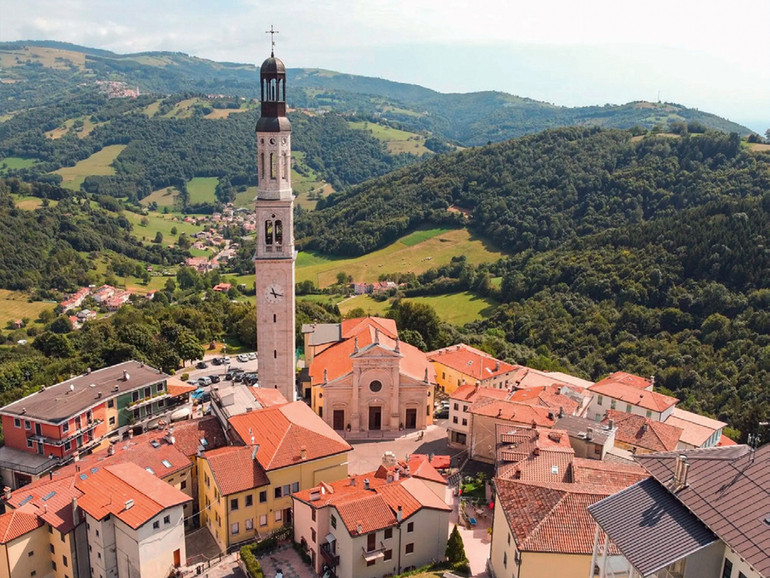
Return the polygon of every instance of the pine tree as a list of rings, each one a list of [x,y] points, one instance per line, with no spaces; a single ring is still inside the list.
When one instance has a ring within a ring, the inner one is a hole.
[[[456,524],[455,524],[447,543],[445,554],[449,562],[453,564],[467,562],[467,558],[464,549],[463,541]]]

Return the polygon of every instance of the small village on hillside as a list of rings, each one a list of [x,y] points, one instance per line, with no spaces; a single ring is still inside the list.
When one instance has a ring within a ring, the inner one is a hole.
[[[301,344],[297,336],[291,152],[292,125],[286,115],[286,67],[273,53],[260,67],[261,115],[256,128],[258,188],[254,211],[229,209],[199,222],[194,246],[213,255],[188,258],[187,265],[204,273],[235,256],[236,246],[222,236],[216,224],[236,223],[255,236],[256,352],[230,357],[219,349],[189,363],[172,375],[136,359],[112,364],[46,386],[0,408],[5,445],[0,446],[0,576],[78,578],[215,576],[359,578],[404,576],[480,576],[496,578],[769,578],[770,566],[770,445],[738,444],[725,434],[727,423],[683,409],[679,399],[658,388],[654,376],[615,371],[596,382],[568,374],[511,363],[464,342],[426,352],[404,340],[395,319],[371,316],[301,323]],[[153,299],[153,291],[135,295],[106,284],[81,288],[58,305],[76,328],[126,305],[133,299]],[[394,281],[367,283],[348,278],[347,289],[354,295],[386,293],[398,287]],[[112,96],[126,96],[127,87],[107,85]],[[233,285],[219,282],[212,290],[229,295]]]

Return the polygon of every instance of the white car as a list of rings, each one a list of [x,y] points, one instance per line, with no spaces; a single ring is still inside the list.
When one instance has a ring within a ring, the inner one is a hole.
[[[247,362],[249,359],[247,354],[240,354],[237,356],[237,360],[240,362]]]
[[[231,363],[231,359],[230,356],[225,356],[222,358],[222,362],[225,364],[229,364]]]
[[[255,360],[257,359],[257,355],[255,352],[251,352],[247,354],[248,356],[248,360]]]

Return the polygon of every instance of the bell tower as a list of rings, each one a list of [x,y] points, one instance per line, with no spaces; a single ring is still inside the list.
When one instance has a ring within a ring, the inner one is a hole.
[[[259,383],[262,388],[278,388],[290,403],[295,400],[295,261],[293,229],[293,194],[291,184],[291,125],[286,115],[286,70],[284,64],[274,56],[274,42],[271,56],[262,63],[260,70],[261,116],[256,125],[258,190],[255,205],[257,229],[255,261],[256,279],[257,336]]]

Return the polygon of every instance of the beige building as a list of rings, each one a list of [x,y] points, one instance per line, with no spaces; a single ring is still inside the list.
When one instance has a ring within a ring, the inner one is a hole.
[[[371,317],[346,320],[339,324],[317,324],[304,326],[306,360],[309,365],[309,383],[313,409],[329,426],[338,431],[351,431],[355,434],[372,431],[396,432],[403,429],[423,429],[433,422],[433,392],[435,384],[435,372],[424,353],[415,347],[399,341],[395,321],[388,319]]]
[[[390,467],[381,466],[377,471],[329,484],[323,483],[293,495],[295,540],[303,546],[310,557],[313,568],[319,575],[328,570],[340,578],[361,578],[387,576],[401,573],[444,558],[447,540],[450,508],[431,486],[431,478],[441,477],[436,471],[431,475],[426,471],[431,467],[425,459],[419,463],[425,477],[419,478],[411,475],[411,467],[400,464]]]
[[[672,413],[679,400],[654,391],[654,379],[647,379],[623,372],[615,372],[604,379],[594,384],[589,389],[594,396],[589,407],[587,415],[600,422],[604,417],[606,410],[610,409],[643,416],[658,421],[666,421]]]

